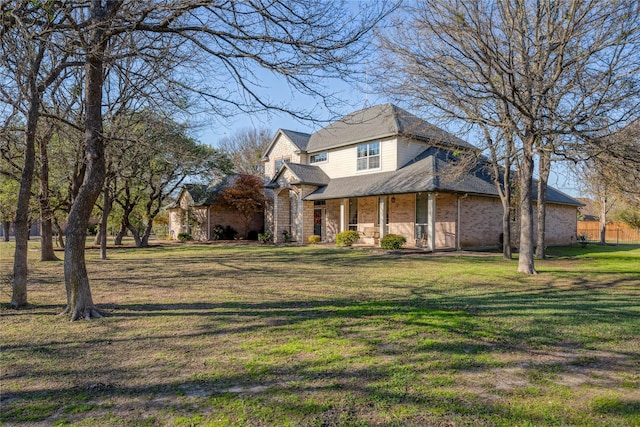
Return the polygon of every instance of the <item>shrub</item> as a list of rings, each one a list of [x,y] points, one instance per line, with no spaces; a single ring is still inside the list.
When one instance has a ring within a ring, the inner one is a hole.
[[[360,239],[360,235],[357,231],[351,230],[340,232],[336,235],[336,245],[341,246],[350,246],[356,242]]]
[[[317,235],[311,235],[310,237],[309,235],[308,242],[310,244],[316,244],[320,243],[321,239],[321,236]]]
[[[271,233],[267,232],[263,233],[259,233],[258,236],[258,241],[263,244],[269,243],[272,239],[272,237]]]
[[[182,242],[189,241],[193,240],[191,234],[184,232],[182,232],[178,234],[177,239]]]
[[[212,240],[234,240],[237,234],[237,231],[228,225],[224,227],[221,225],[215,225],[212,231]]]
[[[406,242],[406,238],[400,235],[394,234],[387,234],[381,238],[380,243],[381,248],[385,249],[396,250],[401,248]]]

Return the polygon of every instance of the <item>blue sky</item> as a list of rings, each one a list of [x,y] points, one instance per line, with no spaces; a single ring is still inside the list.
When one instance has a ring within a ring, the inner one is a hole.
[[[274,134],[279,128],[311,133],[326,125],[331,120],[362,108],[390,101],[384,97],[368,91],[366,84],[358,85],[332,81],[330,85],[332,90],[338,90],[344,102],[343,106],[336,109],[333,113],[322,107],[320,103],[310,98],[299,96],[292,100],[284,97],[283,101],[289,101],[292,108],[318,106],[318,122],[303,122],[284,113],[274,112],[266,112],[252,115],[244,114],[227,119],[222,123],[218,123],[214,117],[207,119],[211,125],[204,125],[197,136],[200,141],[209,145],[215,146],[219,140],[234,133],[243,128],[259,128],[264,127],[271,130]],[[574,197],[580,197],[580,191],[576,186],[575,179],[572,174],[567,171],[565,163],[555,163],[552,168],[552,172],[549,179],[549,185]],[[264,89],[272,93],[290,95],[277,78],[264,80]],[[461,137],[474,145],[473,137],[468,135]],[[448,129],[440,123],[437,124],[451,132],[455,132],[455,129]],[[428,121],[431,119],[422,114],[417,114]]]

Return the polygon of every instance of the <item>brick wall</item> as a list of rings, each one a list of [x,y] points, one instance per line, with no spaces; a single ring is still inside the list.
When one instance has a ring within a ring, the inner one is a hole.
[[[389,225],[388,234],[397,234],[406,237],[409,245],[414,241],[415,229],[415,195],[412,194],[395,195],[395,202],[390,201],[388,206],[389,210]]]
[[[209,210],[209,217],[211,229],[218,225],[222,226],[224,229],[228,226],[232,227],[237,233],[237,237],[246,238],[245,229],[245,223],[242,217],[234,210],[224,209],[214,204]],[[248,232],[253,232],[258,233],[262,231],[264,227],[264,216],[262,213],[258,213],[251,216],[248,228]]]
[[[457,196],[453,194],[438,194],[436,197],[436,219],[435,228],[436,232],[435,245],[436,249],[443,249],[456,248],[457,241],[456,236],[457,206]]]
[[[500,244],[500,235],[502,232],[502,206],[499,199],[486,197],[469,196],[459,198],[460,208],[461,223],[459,228],[460,232],[460,243],[462,248],[477,247],[496,246]]]
[[[547,204],[546,208],[545,235],[545,241],[548,246],[569,244],[575,241],[577,230],[577,208],[572,206],[559,205],[553,204]],[[537,219],[534,219],[534,232],[537,232]],[[534,204],[534,216],[536,216],[535,206]]]

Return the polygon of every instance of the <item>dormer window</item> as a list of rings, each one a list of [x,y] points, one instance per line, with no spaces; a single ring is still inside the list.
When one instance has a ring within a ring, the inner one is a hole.
[[[380,142],[371,142],[373,143],[362,144],[357,146],[357,170],[359,171],[371,169],[376,169],[380,168]]]
[[[314,154],[309,157],[309,163],[311,164],[315,163],[326,162],[328,157],[327,152],[323,152],[323,153]]]

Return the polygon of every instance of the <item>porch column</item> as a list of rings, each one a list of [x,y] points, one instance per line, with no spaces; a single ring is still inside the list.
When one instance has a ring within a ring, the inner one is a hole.
[[[387,224],[386,222],[387,204],[388,196],[380,196],[379,199],[379,236],[381,240],[387,233]]]
[[[348,207],[348,199],[341,199],[340,206],[340,232],[345,231],[347,222],[346,223],[346,218]]]
[[[436,193],[428,193],[428,221],[427,234],[428,246],[431,251],[435,251],[435,246],[436,230],[435,226],[436,220],[435,216],[436,210]]]
[[[274,190],[273,207],[273,232],[272,236],[274,244],[280,242],[277,231],[279,227],[279,214],[278,216],[279,208],[279,194],[278,190]]]

